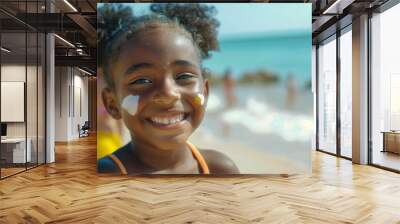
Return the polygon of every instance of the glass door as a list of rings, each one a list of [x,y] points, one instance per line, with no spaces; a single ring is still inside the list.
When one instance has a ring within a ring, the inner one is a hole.
[[[318,149],[329,153],[336,154],[336,91],[336,35],[335,35],[319,45],[318,50],[318,113]]]
[[[1,142],[0,147],[0,179],[4,178],[37,166],[38,165],[45,163],[45,60],[46,58],[45,47],[46,42],[44,34],[27,24],[18,20],[7,14],[0,12],[0,42],[1,52],[0,57],[0,92],[1,97],[0,102]],[[28,15],[26,13],[44,13],[43,9],[44,1],[9,1],[7,2],[1,2],[0,6],[8,6],[17,10],[22,15]]]
[[[3,178],[25,170],[27,163],[31,161],[31,152],[27,143],[26,95],[27,85],[26,86],[27,68],[27,36],[25,31],[21,32],[3,32],[1,35],[1,44],[2,48],[1,57],[1,104],[0,108],[1,112],[2,136],[1,143],[1,174]]]

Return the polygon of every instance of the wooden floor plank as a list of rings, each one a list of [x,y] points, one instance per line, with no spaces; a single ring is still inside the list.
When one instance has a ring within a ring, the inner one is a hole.
[[[0,223],[400,223],[400,175],[369,166],[356,165],[348,161],[318,152],[313,152],[313,175],[273,176],[212,177],[207,178],[194,176],[184,177],[132,177],[101,175],[96,174],[96,138],[92,136],[67,144],[56,144],[56,163],[42,166],[0,181]]]

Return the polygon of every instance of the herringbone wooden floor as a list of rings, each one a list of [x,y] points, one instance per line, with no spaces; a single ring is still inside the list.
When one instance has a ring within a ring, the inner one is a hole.
[[[400,175],[372,167],[355,165],[348,161],[318,152],[313,153],[313,174],[309,176],[294,176],[284,177],[276,176],[208,177],[119,177],[101,176],[96,173],[96,144],[94,136],[66,145],[58,145],[56,152],[57,163],[40,167],[7,179],[0,181],[0,223],[179,223],[374,223],[400,223]]]

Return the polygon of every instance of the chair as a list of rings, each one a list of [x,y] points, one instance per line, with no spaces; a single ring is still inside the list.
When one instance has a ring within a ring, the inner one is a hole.
[[[81,127],[78,123],[78,128],[79,138],[84,137],[90,136],[89,135],[90,124],[89,121],[85,121],[85,122]]]

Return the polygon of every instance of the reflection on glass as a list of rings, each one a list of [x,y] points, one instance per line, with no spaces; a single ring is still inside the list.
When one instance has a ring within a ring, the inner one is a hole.
[[[45,56],[46,58],[45,49],[45,35],[39,32],[38,39],[38,67],[37,85],[38,97],[37,99],[38,103],[37,108],[38,106],[37,114],[38,112],[38,121],[37,126],[38,132],[37,139],[37,161],[39,165],[45,163],[45,100],[45,68],[44,70],[45,62]]]
[[[319,68],[318,74],[319,76],[318,85],[319,97],[318,101],[319,109],[319,149],[332,153],[336,153],[336,40],[334,39],[329,42],[319,46],[319,60],[318,58]]]
[[[36,166],[37,162],[37,77],[38,69],[37,64],[38,60],[37,53],[37,45],[38,37],[36,32],[27,32],[27,54],[28,52],[27,59],[27,80],[26,84],[27,92],[26,98],[27,106],[27,137],[28,149],[30,148],[31,153],[27,165],[28,168]]]
[[[352,34],[351,30],[342,35],[340,38],[340,66],[341,70],[340,75],[340,109],[341,131],[341,155],[347,157],[352,158]]]
[[[382,13],[375,15],[372,19],[372,51],[375,52],[372,56],[372,107],[372,145],[372,163],[393,169],[400,170],[400,113],[399,109],[400,83],[400,64],[398,61],[398,52],[400,52],[400,33],[395,29],[400,18],[400,5],[397,5]]]
[[[400,94],[400,72],[397,74],[391,74],[390,83],[390,130],[400,130],[400,102],[399,98]]]
[[[45,78],[44,74],[45,56],[45,35],[22,23],[7,17],[7,15],[0,13],[0,17],[5,18],[11,22],[1,27],[1,39],[0,43],[2,48],[0,64],[1,68],[1,106],[2,138],[0,150],[0,156],[1,178],[14,174],[45,162],[45,102]],[[43,13],[45,10],[45,0],[39,1],[1,1],[0,5],[8,8],[17,10],[21,13]],[[39,19],[35,15],[33,19]]]
[[[26,70],[26,33],[2,33],[1,38],[1,44],[9,50],[10,52],[2,51],[1,64],[1,122],[6,125],[6,134],[2,137],[1,144],[1,155],[2,166],[1,171],[2,177],[8,176],[25,170],[25,162],[30,160],[31,152],[29,146],[27,151],[26,138],[26,124],[24,114],[25,108]]]

